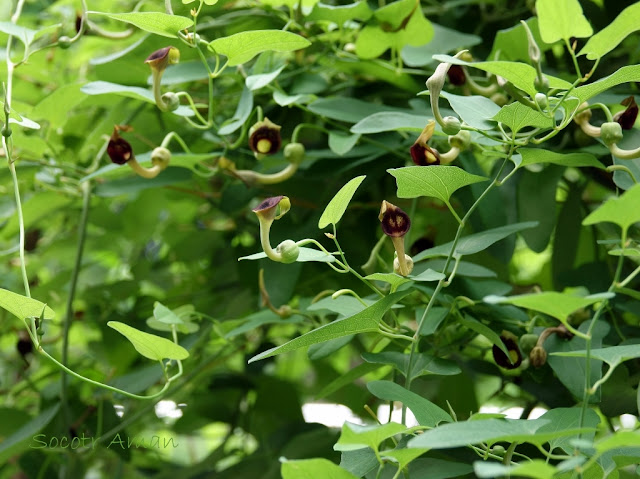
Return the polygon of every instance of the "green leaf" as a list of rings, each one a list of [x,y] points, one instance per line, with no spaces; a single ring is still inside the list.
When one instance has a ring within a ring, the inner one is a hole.
[[[417,377],[428,374],[441,375],[456,375],[462,372],[455,362],[440,358],[424,353],[415,354],[411,370],[408,370],[409,364],[409,355],[398,351],[384,351],[379,353],[363,353],[362,358],[366,361],[372,363],[392,365],[406,377],[409,376],[412,381]]]
[[[574,407],[572,408],[556,408],[548,411],[541,417],[550,420],[548,424],[539,428],[537,432],[542,433],[550,433],[579,428],[581,423],[585,427],[592,429],[594,431],[600,422],[600,418],[594,410],[587,408],[584,417],[581,421],[582,412],[580,407]],[[568,454],[572,454],[574,449],[572,442],[578,436],[563,436],[554,438],[549,441],[549,452],[553,452],[556,448],[561,448]],[[593,440],[595,433],[591,432],[582,435],[582,439]]]
[[[367,298],[360,300],[350,295],[341,295],[334,298],[330,296],[321,299],[308,306],[307,311],[316,311],[327,310],[338,314],[344,317],[352,316],[362,311],[367,307],[375,303],[376,302]]]
[[[43,303],[39,301],[4,289],[0,289],[0,306],[15,316],[22,320],[32,317],[36,317],[40,318],[44,307],[44,319],[47,320],[55,318],[55,312]]]
[[[57,192],[50,192],[42,191],[22,202],[24,225],[25,229],[28,229],[39,221],[59,211],[63,211],[71,201],[68,197]],[[19,234],[20,225],[18,219],[18,215],[16,214],[11,217],[2,230],[1,237],[8,239]]]
[[[410,469],[412,476],[415,474],[415,478],[428,479],[448,479],[466,477],[474,471],[471,465],[457,461],[447,461],[430,457],[428,458],[420,458],[413,461],[410,465]]]
[[[550,239],[556,223],[556,192],[559,180],[565,172],[565,168],[551,164],[543,172],[535,173],[525,169],[520,176],[517,187],[517,194],[518,218],[522,221],[538,221],[538,227],[523,231],[521,235],[531,250],[537,253],[544,251]]]
[[[43,411],[37,416],[13,432],[10,436],[4,437],[0,445],[0,463],[6,463],[13,456],[18,456],[21,451],[27,449],[27,444],[39,446],[41,445],[35,440],[41,440],[45,438],[38,438],[37,434],[51,422],[58,412],[61,403],[57,403]]]
[[[492,278],[497,276],[496,272],[488,268],[474,263],[463,261],[459,261],[457,264],[456,275],[461,276],[481,278]],[[426,263],[428,268],[437,271],[444,271],[446,260],[445,258],[439,258],[435,259],[432,259]],[[446,274],[450,274],[456,266],[455,262],[451,261],[447,268]],[[442,273],[438,273],[444,278],[445,277]]]
[[[563,154],[548,150],[537,148],[519,148],[518,151],[522,157],[522,161],[520,166],[524,166],[532,164],[547,163],[555,164],[570,167],[593,167],[601,169],[605,169],[604,165],[596,159],[596,157],[590,153],[582,152]]]
[[[424,271],[416,275],[410,275],[409,278],[414,281],[425,282],[434,281],[438,281],[447,277],[442,273],[429,268]]]
[[[287,460],[282,463],[281,470],[282,479],[315,479],[319,478],[326,479],[358,479],[357,477],[328,460],[319,458],[317,459],[293,460]]]
[[[274,91],[273,98],[276,103],[281,106],[288,106],[294,104],[304,104],[309,102],[315,99],[314,95],[307,94],[287,95],[279,91]]]
[[[488,98],[481,96],[474,95],[468,96],[462,96],[456,95],[443,91],[439,95],[448,100],[451,107],[461,118],[464,122],[476,128],[483,130],[490,130],[496,127],[494,117],[501,111],[500,107]]]
[[[391,285],[391,292],[395,291],[401,285],[411,281],[411,279],[406,277],[401,276],[395,273],[375,273],[365,277],[365,279],[372,281],[379,281],[387,283]]]
[[[580,432],[592,431],[590,428],[574,429],[564,429],[555,431],[543,430],[543,426],[549,425],[552,421],[543,417],[533,420],[489,419],[473,420],[462,422],[457,422],[441,425],[409,440],[407,448],[447,449],[485,442],[490,444],[503,441],[514,442],[526,442],[540,445],[555,438],[574,435]]]
[[[299,255],[296,261],[299,262],[334,262],[335,258],[331,255],[326,254],[322,251],[313,248],[299,247]],[[267,256],[264,252],[261,252],[238,258],[238,261],[245,260],[256,260],[266,258]]]
[[[474,472],[479,478],[512,477],[522,477],[538,479],[552,479],[557,470],[555,467],[540,459],[534,459],[515,466],[507,466],[494,462],[474,461]]]
[[[478,182],[487,181],[487,178],[471,174],[455,166],[443,165],[436,165],[427,167],[419,166],[412,166],[387,170],[390,174],[396,178],[398,189],[397,196],[400,198],[414,198],[424,196],[428,196],[435,197],[447,203],[454,192],[458,189]]]
[[[519,23],[513,27],[498,31],[495,36],[492,49],[487,58],[496,58],[497,55],[504,60],[529,62],[528,43],[528,38],[525,29],[521,23]],[[525,21],[542,53],[552,47],[544,43],[540,36],[537,17],[532,17]]]
[[[256,30],[237,33],[230,36],[219,38],[211,42],[208,48],[216,53],[224,55],[228,58],[228,66],[235,66],[247,62],[260,53],[267,51],[288,52],[297,50],[308,47],[311,43],[306,39],[300,36],[290,32],[278,30]]]
[[[510,82],[516,87],[524,91],[532,97],[538,92],[533,83],[537,77],[537,73],[534,67],[525,63],[501,61],[475,62],[469,62],[447,55],[434,55],[434,59],[443,62],[459,65],[463,65],[479,69],[496,75],[501,76]],[[572,88],[572,85],[567,81],[547,75],[545,75],[549,81],[550,87],[565,90]]]
[[[160,361],[165,358],[179,360],[186,359],[189,355],[188,351],[181,346],[167,339],[138,330],[121,322],[113,321],[109,321],[107,325],[124,335],[133,345],[140,354],[150,359]]]
[[[171,38],[178,38],[178,32],[187,29],[193,25],[193,20],[189,18],[185,17],[158,12],[143,12],[121,13],[110,13],[90,11],[89,15],[102,15],[113,19],[131,24],[145,31],[158,35]]]
[[[328,143],[331,150],[337,155],[342,156],[351,151],[356,144],[360,138],[360,134],[347,135],[341,132],[334,131],[330,131],[329,134]]]
[[[157,300],[154,304],[153,314],[156,320],[169,325],[174,324],[182,324],[183,320],[179,317],[171,310],[158,301]]]
[[[311,331],[288,342],[280,346],[275,347],[263,352],[249,359],[249,363],[279,354],[291,351],[340,337],[365,332],[372,332],[378,330],[378,324],[384,315],[391,307],[394,304],[411,292],[409,291],[403,291],[388,295],[362,311],[352,316],[334,321]]]
[[[170,166],[160,175],[151,179],[147,179],[130,173],[130,175],[116,180],[98,184],[94,191],[97,196],[110,197],[128,194],[135,194],[147,189],[157,188],[168,185],[172,185],[193,179],[193,174],[184,168],[178,168]],[[120,165],[121,168],[129,168],[125,166]]]
[[[76,83],[71,84],[62,85],[42,99],[33,109],[30,115],[35,119],[49,121],[51,126],[56,127],[60,127],[64,125],[69,118],[68,112],[85,99],[80,93],[81,84]]]
[[[378,112],[364,118],[350,128],[351,133],[366,134],[378,133],[388,131],[416,130],[421,131],[432,118],[427,116],[411,114],[402,112]]]
[[[405,64],[412,67],[419,67],[434,63],[432,56],[436,54],[452,52],[457,51],[465,47],[470,47],[482,43],[482,38],[478,36],[460,32],[434,23],[431,24],[434,30],[433,38],[429,42],[419,46],[406,45],[402,50],[401,55]]]
[[[605,222],[611,222],[619,225],[624,232],[632,225],[640,220],[640,184],[636,184],[625,192],[619,197],[611,198],[590,214],[583,220],[582,225],[590,225]]]
[[[338,5],[336,6],[324,4],[320,2],[316,4],[311,12],[306,18],[307,21],[327,21],[335,23],[340,26],[350,20],[354,20],[367,21],[373,14],[366,1],[362,0],[355,3],[344,5]]]
[[[348,335],[321,343],[312,345],[308,347],[307,355],[310,360],[315,361],[329,356],[348,344],[352,341],[354,335]]]
[[[423,454],[429,450],[427,449],[408,449],[398,449],[383,451],[380,454],[383,459],[390,459],[398,465],[398,469],[403,469],[409,465],[410,463]]]
[[[553,120],[540,112],[518,102],[514,102],[503,107],[493,118],[494,120],[502,123],[510,128],[515,133],[526,127],[545,128],[553,128],[554,124]]]
[[[283,65],[272,72],[267,73],[263,73],[249,76],[245,79],[245,84],[251,91],[258,90],[270,84],[284,69],[287,65]]]
[[[570,341],[560,338],[555,335],[551,335],[544,344],[548,354],[547,362],[557,377],[576,399],[582,400],[584,394],[586,370],[586,362],[583,358],[557,357],[552,353],[582,350],[586,347],[585,339],[575,335]],[[601,347],[603,339],[610,330],[609,324],[598,320],[590,333],[592,348],[597,349]],[[602,362],[591,358],[590,363],[590,384],[593,384],[602,377]],[[578,329],[583,334],[588,332],[589,320],[580,325]],[[598,403],[600,399],[600,389],[598,392],[590,398],[590,403]]]
[[[640,446],[640,433],[637,429],[636,431],[617,431],[616,433],[602,439],[595,444],[596,451],[601,454],[609,450],[613,449],[629,447],[636,447]]]
[[[504,352],[507,357],[510,357],[509,352],[498,334],[490,328],[484,324],[477,320],[465,314],[463,318],[459,318],[458,320],[462,325],[483,336],[489,340],[492,344],[500,348]]]
[[[400,401],[411,410],[421,426],[434,427],[441,422],[451,422],[453,421],[449,414],[439,407],[425,398],[404,388],[397,384],[390,381],[372,381],[367,384],[367,389],[375,396],[385,401]]]
[[[324,398],[346,386],[351,385],[354,381],[367,374],[381,368],[382,365],[364,362],[350,369],[345,373],[339,376],[334,380],[325,386],[321,391],[316,394],[316,399],[320,399]]]
[[[640,344],[632,345],[612,346],[605,348],[591,350],[591,358],[602,360],[612,367],[615,367],[623,362],[640,357]],[[551,353],[554,354],[552,355],[570,357],[586,357],[588,351],[584,350],[577,351]]]
[[[326,207],[319,220],[318,225],[318,229],[323,229],[330,224],[336,225],[340,220],[345,212],[348,205],[357,189],[365,178],[366,174],[352,179],[342,187],[329,203]]]
[[[271,311],[263,309],[239,320],[233,321],[233,324],[239,324],[230,330],[223,336],[227,339],[232,338],[267,324],[293,324],[302,322],[305,318],[303,316],[295,314],[286,319],[282,318]]]
[[[435,333],[438,327],[442,322],[449,314],[449,309],[442,307],[436,307],[431,308],[431,309],[426,317],[422,328],[418,333],[423,336],[427,336]],[[418,309],[416,312],[417,319],[421,318],[422,314],[424,313],[424,309],[422,310]]]
[[[579,53],[579,55],[586,54],[589,60],[595,60],[604,56],[618,46],[627,36],[636,31],[640,30],[640,23],[638,20],[640,17],[640,3],[636,3],[624,9],[616,18],[613,22],[589,39],[586,44]]]
[[[36,33],[36,31],[29,28],[18,25],[12,22],[2,21],[0,24],[0,32],[2,32],[12,36],[19,40],[26,46],[30,45],[33,41]]]
[[[576,296],[571,294],[555,292],[551,291],[531,294],[527,294],[508,297],[504,297],[493,295],[485,297],[484,301],[490,304],[512,304],[524,308],[544,313],[557,319],[567,326],[568,317],[577,310],[603,300],[605,295],[595,295],[584,297]]]
[[[515,233],[537,226],[537,222],[528,222],[524,223],[517,223],[488,230],[461,238],[458,243],[454,252],[454,256],[463,256],[477,253],[484,250],[493,244]],[[427,258],[442,256],[448,256],[453,245],[453,241],[427,250],[420,253],[413,258],[414,262]]]
[[[312,113],[335,120],[351,123],[356,123],[366,117],[378,112],[385,111],[397,111],[397,109],[386,105],[375,104],[354,98],[340,97],[334,98],[320,98],[308,105]]]
[[[379,24],[368,24],[359,34],[355,44],[357,54],[360,58],[367,59],[376,58],[390,48],[398,52],[406,45],[420,46],[429,42],[434,33],[432,25],[424,16],[418,2],[414,0],[398,0],[375,11],[373,15]]]
[[[104,81],[96,81],[85,84],[81,87],[80,91],[88,95],[93,95],[112,94],[144,101],[155,105],[155,99],[152,91],[144,88],[127,86]],[[190,107],[182,105],[171,113],[181,116],[193,116],[194,114]]]
[[[243,89],[240,99],[233,117],[220,127],[218,131],[218,135],[228,135],[233,133],[241,127],[249,117],[253,108],[253,95],[250,89],[245,86]]]
[[[590,24],[584,16],[582,9],[578,0],[564,0],[559,2],[555,0],[536,0],[536,10],[538,15],[540,32],[543,42],[550,44],[562,39],[568,41],[571,37],[582,38],[592,36],[593,31]]]
[[[617,85],[625,83],[637,82],[640,81],[640,65],[630,65],[622,67],[612,74],[595,82],[576,88],[572,94],[579,98],[581,103]]]
[[[334,447],[335,451],[350,451],[369,447],[377,452],[381,442],[400,433],[404,433],[408,430],[407,426],[392,422],[381,425],[373,425],[363,426],[346,422],[343,426],[340,437]]]

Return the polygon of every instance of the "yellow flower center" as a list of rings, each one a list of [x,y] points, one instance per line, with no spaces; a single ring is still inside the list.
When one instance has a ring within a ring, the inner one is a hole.
[[[268,153],[271,149],[271,141],[267,139],[262,139],[257,142],[256,147],[259,153]]]

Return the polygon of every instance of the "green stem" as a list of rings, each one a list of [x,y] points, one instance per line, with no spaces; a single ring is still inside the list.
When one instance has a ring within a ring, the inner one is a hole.
[[[618,284],[617,284],[616,288],[624,288],[631,281],[640,273],[640,266],[638,266],[634,271],[627,276],[627,278]]]
[[[592,332],[598,319],[608,304],[608,300],[604,299],[592,318],[587,330],[587,337],[585,340],[585,348],[586,352],[585,359],[585,384],[579,420],[578,428],[582,428],[584,424],[590,396],[591,396],[591,386],[590,382],[591,370],[591,358]],[[612,283],[608,289],[608,292],[614,292],[621,274],[624,258],[624,252],[627,235],[627,230],[623,228],[621,238],[621,247],[623,250],[619,257],[617,266]],[[582,439],[582,433],[579,433],[578,438]]]
[[[80,380],[88,383],[100,388],[124,395],[131,398],[144,400],[153,399],[159,397],[168,389],[169,385],[179,377],[179,373],[169,378],[169,381],[165,383],[161,391],[152,395],[144,396],[131,393],[87,378],[79,374],[65,366],[49,354],[40,346],[39,352],[64,371]]]
[[[490,191],[499,183],[499,179],[506,164],[513,153],[515,147],[511,145],[510,150],[493,180],[477,199],[469,209],[461,221],[458,228],[450,251],[443,268],[443,274],[445,274],[453,257],[455,250],[467,221],[479,204]],[[423,314],[418,323],[411,346],[408,364],[408,371],[412,369],[416,354],[421,330],[428,314],[432,308],[439,293],[445,285],[445,279],[439,280]],[[405,389],[410,390],[412,379],[409,374],[405,383]],[[402,419],[404,424],[406,417],[406,406],[403,405]]]
[[[83,182],[81,186],[83,197],[82,209],[78,234],[78,241],[73,269],[71,279],[69,293],[67,298],[66,313],[63,324],[62,333],[62,344],[61,363],[66,367],[68,363],[69,337],[69,331],[74,314],[73,303],[75,296],[79,274],[82,264],[82,260],[86,234],[91,197],[91,186],[90,182]],[[60,394],[62,411],[64,420],[65,428],[70,424],[70,420],[67,396],[68,377],[63,371],[61,377],[61,390]]]
[[[570,54],[578,77],[582,78],[582,76],[579,65],[578,64],[577,58],[573,49],[569,43],[569,40],[565,38],[564,40],[567,48]]]
[[[11,158],[12,150],[7,139],[3,136],[3,146],[5,150],[8,162],[14,188],[14,193],[19,225],[19,255],[22,278],[26,296],[30,298],[31,295],[25,260],[25,231],[24,220],[18,182],[17,174],[14,160]]]

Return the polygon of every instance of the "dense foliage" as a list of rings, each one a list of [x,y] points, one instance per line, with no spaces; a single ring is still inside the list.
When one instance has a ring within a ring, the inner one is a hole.
[[[640,280],[640,125],[634,95],[640,83],[640,3],[608,0],[366,1],[347,4],[314,0],[193,0],[150,2],[91,0],[15,1],[0,5],[0,35],[5,45],[0,71],[4,87],[0,181],[0,348],[0,478],[303,478],[432,479],[457,477],[636,478],[640,449],[637,417],[640,400]],[[303,419],[303,408],[323,403],[346,406],[354,418],[336,428]]]

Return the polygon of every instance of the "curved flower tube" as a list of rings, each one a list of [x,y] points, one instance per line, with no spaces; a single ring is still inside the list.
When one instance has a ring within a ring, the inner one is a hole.
[[[165,69],[169,65],[178,63],[180,58],[180,53],[178,49],[172,46],[168,46],[152,53],[145,61],[151,67],[152,73],[152,85],[154,98],[158,107],[161,111],[172,111],[178,108],[179,104],[179,99],[176,94],[170,92],[163,95],[161,92],[161,79]]]
[[[284,150],[284,156],[290,163],[282,170],[276,173],[268,174],[258,173],[252,170],[236,170],[235,165],[232,161],[225,159],[225,161],[219,161],[218,166],[241,180],[249,186],[256,184],[261,184],[265,185],[276,184],[285,181],[293,176],[297,170],[305,155],[305,150],[303,145],[299,143],[289,143]]]
[[[281,196],[271,197],[264,200],[255,208],[252,211],[256,213],[260,226],[260,239],[263,250],[269,259],[277,262],[288,263],[295,262],[299,254],[299,249],[296,243],[291,240],[285,240],[274,250],[271,246],[269,236],[271,226],[273,222],[286,214],[290,208],[290,201],[288,197],[280,195]],[[278,215],[278,209],[281,211]]]
[[[585,134],[592,137],[597,138],[601,136],[601,127],[597,127],[589,123],[592,116],[592,111],[588,109],[589,105],[586,101],[580,105],[579,109],[585,109],[573,117],[575,123],[577,123]]]
[[[127,164],[137,174],[142,177],[149,179],[154,178],[170,164],[171,153],[167,148],[159,147],[153,150],[151,155],[152,167],[148,168],[142,167],[135,158],[131,145],[119,135],[119,131],[131,131],[130,127],[126,127],[115,125],[113,133],[107,146],[107,153],[113,163],[120,165]]]

